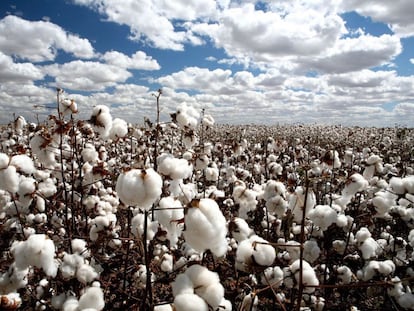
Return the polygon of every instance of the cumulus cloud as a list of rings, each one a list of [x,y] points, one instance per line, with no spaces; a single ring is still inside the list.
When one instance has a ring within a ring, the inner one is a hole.
[[[149,56],[143,51],[138,51],[130,57],[120,52],[116,51],[111,51],[106,53],[101,57],[105,62],[111,65],[116,66],[123,68],[129,69],[152,70],[159,70],[160,66],[156,60]]]
[[[39,80],[43,79],[44,75],[41,70],[31,63],[15,63],[11,57],[4,54],[0,50],[0,82],[5,83],[26,82],[34,80]]]
[[[402,37],[414,36],[414,19],[411,17],[414,16],[414,7],[412,1],[408,0],[399,0],[395,1],[381,0],[368,0],[364,1],[354,0],[342,0],[342,6],[343,10],[348,11],[354,10],[360,14],[371,18],[375,21],[382,22],[389,25],[389,26],[393,32]]]
[[[50,76],[55,77],[55,85],[61,88],[73,90],[96,91],[103,90],[107,87],[114,86],[118,83],[124,82],[133,75],[124,68],[98,62],[75,60],[61,65],[59,64],[48,65],[43,68],[44,72]]]
[[[130,39],[134,40],[147,42],[152,46],[163,49],[180,50],[184,50],[184,43],[201,44],[202,41],[196,38],[191,31],[181,30],[174,24],[174,20],[181,21],[185,21],[194,20],[200,18],[206,18],[215,14],[216,5],[214,0],[190,0],[192,1],[181,0],[172,2],[165,0],[148,0],[137,2],[126,0],[119,1],[105,0],[75,0],[75,3],[93,8],[106,17],[108,21],[114,22],[123,25],[127,25],[130,29]]]
[[[77,57],[87,59],[91,58],[95,55],[93,47],[88,40],[68,33],[59,26],[50,22],[44,21],[29,21],[13,15],[9,15],[0,20],[0,50],[5,54],[29,61],[36,62],[49,61],[54,60],[57,54],[57,50],[60,49]]]

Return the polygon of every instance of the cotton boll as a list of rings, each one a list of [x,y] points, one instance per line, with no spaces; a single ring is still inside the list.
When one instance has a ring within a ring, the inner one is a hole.
[[[28,278],[29,268],[22,269],[17,266],[15,262],[9,266],[8,271],[7,271],[0,275],[0,292],[7,293],[15,292],[15,291],[26,286],[28,282]]]
[[[29,175],[34,173],[36,169],[35,169],[33,161],[30,157],[24,154],[20,154],[22,155],[15,155],[11,158],[10,163],[10,165],[15,166],[18,171],[26,174]]]
[[[126,121],[122,119],[118,118],[115,118],[112,123],[112,125],[109,132],[109,138],[113,140],[116,140],[120,138],[124,138],[128,133],[128,126]]]
[[[360,244],[359,248],[362,253],[362,257],[365,259],[369,259],[378,255],[380,251],[379,245],[378,244],[373,238],[369,237],[370,238],[365,239],[363,243],[361,244]]]
[[[163,272],[172,272],[173,270],[173,259],[172,255],[168,254],[164,254],[162,258],[161,257],[161,262],[160,267]]]
[[[251,189],[248,189],[243,181],[236,181],[234,186],[232,195],[235,203],[239,204],[239,211],[238,215],[240,218],[247,219],[248,217],[247,213],[256,209],[258,201],[256,200],[257,196],[257,192]]]
[[[84,162],[96,163],[98,160],[99,155],[94,145],[87,143],[83,149],[82,148],[81,155]]]
[[[304,249],[303,258],[307,261],[311,263],[315,262],[319,257],[321,252],[321,250],[318,245],[318,243],[314,240],[309,240],[304,243]]]
[[[236,252],[236,269],[248,272],[255,263],[262,266],[268,266],[272,265],[276,256],[275,249],[264,239],[256,235],[254,235],[249,238],[240,242]]]
[[[77,254],[72,254],[64,253],[64,257],[63,255],[61,266],[60,264],[59,269],[60,270],[63,278],[65,279],[69,279],[75,276],[77,267],[81,265],[84,261],[83,257]]]
[[[351,283],[353,274],[351,269],[349,267],[345,266],[340,266],[336,269],[337,273],[337,274],[341,284],[347,284]]]
[[[33,178],[21,176],[19,184],[19,188],[17,192],[19,198],[19,202],[21,203],[23,207],[29,207],[33,200],[33,196],[36,190],[36,182]]]
[[[105,305],[104,296],[102,289],[99,287],[90,287],[86,289],[84,294],[79,298],[79,309],[82,310],[90,308],[94,309],[98,311],[103,309]]]
[[[367,180],[361,175],[357,173],[355,173],[351,175],[346,183],[344,188],[341,193],[341,197],[340,198],[336,200],[336,203],[340,205],[342,208],[344,210],[349,202],[350,202],[352,198],[357,192],[361,192],[367,188],[369,184]]]
[[[258,297],[255,293],[251,293],[249,294],[244,296],[240,309],[242,311],[247,311],[247,310],[251,311],[255,311],[259,310],[257,309],[259,301]]]
[[[414,195],[414,175],[410,176],[408,176],[403,178],[402,182],[406,192],[408,192],[410,194]]]
[[[140,238],[143,236],[144,232],[145,218],[145,214],[139,213],[132,218],[131,223],[131,231],[136,238]],[[158,229],[158,222],[156,221],[152,221],[150,217],[148,214],[147,219],[147,233],[146,238],[151,241],[154,237]]]
[[[178,108],[176,114],[176,120],[179,126],[183,129],[185,128],[196,129],[200,115],[199,112],[193,107],[186,104],[188,103],[182,103]]]
[[[338,213],[335,209],[328,205],[318,205],[313,208],[313,209],[309,211],[308,217],[313,223],[315,225],[319,227],[324,231],[328,229],[332,224],[336,222],[337,217]]]
[[[203,125],[204,124],[208,127],[209,127],[213,126],[215,122],[214,118],[210,115],[209,114],[205,114],[202,121],[203,121]]]
[[[245,220],[241,218],[236,217],[231,221],[230,221],[228,226],[229,230],[229,231],[236,240],[236,241],[240,243],[242,241],[247,239],[254,234],[254,233],[253,229],[251,229]],[[414,241],[414,236],[413,239]]]
[[[68,115],[74,114],[78,112],[78,110],[77,103],[72,99],[68,99],[66,98],[59,101],[59,113],[65,116]]]
[[[294,221],[298,223],[302,222],[304,203],[305,205],[305,195],[306,191],[303,187],[299,186],[300,187],[297,187],[294,193],[290,196],[289,201],[289,208],[292,212],[294,217]],[[305,215],[307,216],[312,208],[316,205],[316,198],[315,194],[312,189],[308,189],[308,193],[306,201],[306,210]]]
[[[30,140],[29,144],[31,148],[33,154],[37,157],[38,161],[42,164],[47,168],[53,169],[57,163],[56,160],[56,155],[55,151],[57,147],[55,142],[49,137],[45,137],[40,133],[33,136]]]
[[[158,305],[154,306],[154,311],[174,311],[173,306],[170,304],[164,304],[162,305]]]
[[[78,311],[79,309],[79,302],[76,297],[73,296],[68,296],[62,306],[62,311]]]
[[[16,264],[20,269],[24,269],[30,266],[35,266],[43,269],[46,275],[54,277],[56,276],[58,267],[56,262],[54,258],[55,256],[55,246],[52,240],[49,239],[46,235],[42,234],[33,234],[25,241],[17,241],[13,242],[10,250],[13,255],[15,259]]]
[[[181,294],[176,296],[174,299],[174,309],[177,311],[195,311],[193,310],[202,311],[208,311],[209,309],[207,304],[202,298],[195,294],[189,293],[184,293],[186,294]]]
[[[302,280],[304,285],[314,286],[318,286],[319,285],[319,281],[317,277],[316,276],[315,272],[311,266],[307,261],[303,260],[302,263]],[[300,273],[300,259],[299,259],[295,261],[288,267],[293,274],[296,280],[297,285],[299,283]],[[316,290],[315,289],[314,287],[305,287],[304,292],[307,293],[312,293]]]
[[[187,179],[192,175],[193,169],[192,165],[184,158],[180,159],[176,158],[171,154],[163,153],[157,158],[158,168],[158,172],[163,175],[168,177],[174,180],[181,179]]]
[[[81,263],[77,268],[76,273],[76,277],[79,282],[83,284],[87,284],[91,282],[96,279],[97,279],[98,275],[98,274],[93,267],[88,264],[84,263]]]
[[[175,279],[175,281],[171,283],[172,291],[174,297],[175,297],[182,294],[193,294],[194,292],[194,285],[192,281],[188,275],[184,273],[183,274],[179,274]]]
[[[196,250],[203,253],[205,250],[210,249],[212,253],[219,257],[224,256],[227,251],[227,242],[226,238],[227,232],[226,221],[219,207],[216,202],[210,199],[199,199],[201,200],[193,199],[191,205],[185,217],[185,223],[186,229],[183,233],[186,242],[192,246]]]
[[[16,170],[16,167],[12,166],[7,167],[0,170],[0,189],[2,189],[12,193],[16,193],[18,191],[19,185],[19,176]]]
[[[266,268],[263,272],[263,276],[261,278],[261,284],[266,285],[270,285],[273,289],[277,289],[278,288],[283,284],[283,280],[284,276],[283,271],[279,266],[273,266],[275,267],[270,267]]]
[[[116,191],[120,199],[125,205],[138,206],[146,209],[150,209],[152,205],[160,196],[162,192],[162,184],[163,184],[161,176],[151,168],[146,170],[133,169],[126,172],[121,173],[118,177],[116,185]]]
[[[213,167],[208,167],[204,170],[206,179],[207,181],[211,181],[214,182],[218,180],[219,176],[219,172],[217,167],[211,166]]]
[[[108,107],[103,105],[98,105],[93,108],[93,109],[90,121],[93,126],[94,131],[100,135],[103,139],[106,139],[109,135],[110,130],[112,126],[112,117],[111,115]]]
[[[399,177],[392,177],[389,182],[389,186],[392,192],[393,192],[400,195],[405,194],[406,191],[403,179]]]
[[[156,214],[158,222],[167,230],[167,237],[169,240],[171,246],[176,246],[178,239],[182,232],[183,226],[178,222],[184,218],[184,209],[180,201],[170,196],[162,198],[159,202],[159,210],[157,210]]]
[[[197,156],[195,162],[195,166],[196,170],[203,170],[207,167],[210,162],[210,160],[207,154],[201,154]]]
[[[56,184],[52,178],[48,178],[43,181],[39,183],[38,182],[37,188],[38,192],[44,196],[44,197],[48,198],[56,194],[57,193],[57,189]]]

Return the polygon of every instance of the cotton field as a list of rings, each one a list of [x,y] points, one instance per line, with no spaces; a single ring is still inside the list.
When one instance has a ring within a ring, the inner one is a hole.
[[[315,125],[243,126],[217,125],[207,111],[199,111],[182,103],[171,113],[169,122],[159,122],[159,116],[148,117],[142,126],[127,124],[124,120],[112,117],[109,107],[95,106],[87,120],[77,119],[77,113],[81,107],[58,92],[57,110],[44,121],[33,125],[20,116],[1,130],[0,163],[0,197],[1,241],[0,282],[1,310],[182,310],[414,310],[414,130],[410,128],[369,128]]]

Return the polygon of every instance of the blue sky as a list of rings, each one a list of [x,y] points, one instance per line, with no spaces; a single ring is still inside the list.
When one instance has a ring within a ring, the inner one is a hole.
[[[1,0],[0,8],[0,123],[8,123],[16,115],[22,115],[30,121],[46,118],[52,111],[46,108],[54,105],[56,87],[64,88],[66,97],[75,99],[79,106],[78,118],[88,118],[94,105],[104,104],[110,107],[112,115],[133,123],[141,123],[144,117],[155,118],[154,93],[159,87],[163,88],[161,117],[164,121],[183,102],[200,110],[204,108],[217,122],[234,124],[319,123],[370,126],[414,126],[414,7],[409,0],[390,1],[386,0],[317,0],[313,1],[295,0],[256,1],[252,0],[116,0]]]

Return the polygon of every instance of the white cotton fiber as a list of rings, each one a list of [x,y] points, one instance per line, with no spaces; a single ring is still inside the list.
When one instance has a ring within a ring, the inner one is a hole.
[[[15,258],[16,266],[22,269],[27,268],[31,266],[35,266],[43,269],[46,275],[54,277],[56,276],[58,267],[55,258],[55,246],[53,241],[43,234],[33,234],[25,241],[17,241],[13,242],[10,250],[14,257]]]
[[[313,208],[313,209],[309,211],[308,218],[312,221],[314,225],[319,227],[324,231],[328,229],[332,224],[336,222],[338,214],[337,210],[336,210],[329,205],[318,205]]]
[[[124,138],[128,133],[128,126],[126,121],[122,119],[119,118],[115,118],[112,123],[111,130],[110,128],[109,134],[109,138],[113,140],[116,140],[120,138]]]
[[[158,172],[163,175],[168,177],[174,180],[181,179],[186,179],[191,176],[193,171],[193,167],[187,160],[183,158],[179,159],[170,154],[164,153],[157,158],[158,168]]]
[[[170,246],[176,246],[178,239],[181,234],[183,229],[183,225],[178,222],[184,218],[184,209],[181,202],[179,200],[170,196],[162,198],[159,202],[159,210],[156,211],[156,217],[158,221],[167,231],[167,237],[170,241]]]
[[[126,172],[122,172],[118,177],[116,185],[116,191],[120,199],[125,205],[138,206],[146,209],[150,209],[152,205],[160,196],[162,192],[162,179],[160,175],[151,168],[145,170],[133,169]]]
[[[19,176],[14,166],[9,166],[0,170],[0,189],[2,189],[8,191],[12,193],[16,193],[18,191],[19,181]]]
[[[11,158],[10,165],[15,166],[18,171],[29,175],[34,173],[36,170],[34,166],[33,160],[28,156],[24,154],[20,154],[22,155],[15,155]]]
[[[275,249],[264,239],[256,235],[253,235],[247,239],[242,241],[239,245],[236,252],[236,268],[241,271],[249,271],[255,263],[262,266],[268,266],[272,265],[276,256]]]
[[[98,311],[103,309],[105,305],[104,296],[102,289],[98,287],[93,286],[86,289],[84,294],[80,296],[79,303],[79,310],[83,310],[85,309],[92,308]]]
[[[224,256],[227,251],[227,239],[226,241],[227,230],[226,221],[218,205],[214,200],[205,198],[200,200],[196,199],[192,200],[192,201],[185,217],[185,224],[186,228],[183,234],[186,241],[191,247],[200,252],[204,252],[205,250],[210,249],[212,253],[219,257]]]
[[[93,108],[93,109],[90,121],[92,123],[94,131],[100,135],[103,139],[106,139],[109,135],[110,130],[112,126],[112,117],[110,113],[110,111],[108,107],[103,105],[98,105]]]
[[[195,294],[187,293],[186,294],[182,294],[178,295],[174,298],[174,309],[177,311],[208,311],[209,309],[207,304],[202,298]]]

